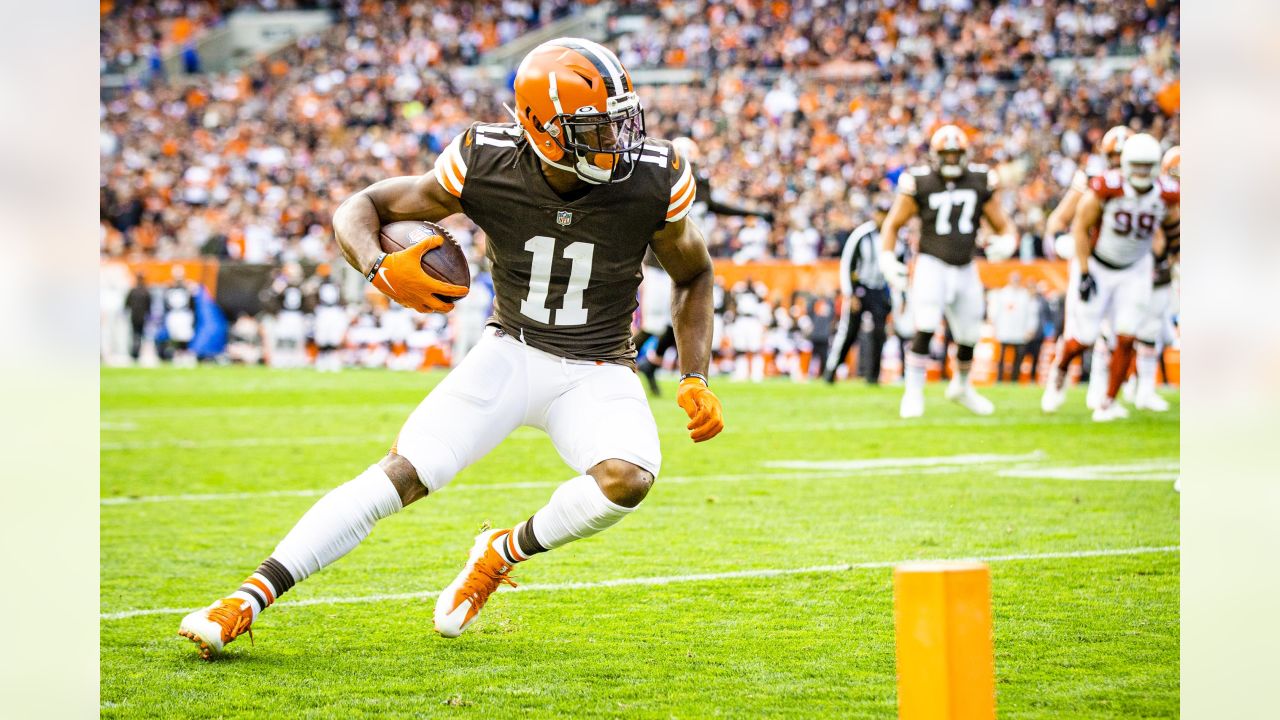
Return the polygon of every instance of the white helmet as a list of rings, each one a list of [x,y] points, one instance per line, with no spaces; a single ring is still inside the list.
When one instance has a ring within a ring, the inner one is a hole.
[[[963,174],[964,165],[967,160],[969,148],[968,138],[962,129],[953,124],[940,126],[933,134],[930,141],[930,156],[940,176],[950,179],[957,178]]]
[[[1161,149],[1157,140],[1149,134],[1139,133],[1125,140],[1121,155],[1121,169],[1126,182],[1137,191],[1144,192],[1151,188],[1161,159]]]

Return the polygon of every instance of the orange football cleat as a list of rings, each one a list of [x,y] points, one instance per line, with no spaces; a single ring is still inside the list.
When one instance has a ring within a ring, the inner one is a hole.
[[[462,571],[437,599],[434,615],[434,627],[442,636],[452,638],[459,635],[474,621],[492,593],[503,583],[516,588],[516,584],[509,577],[510,567],[494,547],[494,542],[503,542],[510,533],[509,529],[483,531],[477,536],[467,562]]]
[[[247,601],[236,598],[223,598],[207,608],[189,614],[182,620],[178,634],[189,639],[200,647],[200,656],[206,660],[221,652],[225,645],[247,631],[252,641],[251,625],[253,618],[252,609]]]

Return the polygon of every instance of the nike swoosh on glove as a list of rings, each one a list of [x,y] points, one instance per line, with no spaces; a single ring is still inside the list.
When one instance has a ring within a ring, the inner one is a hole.
[[[421,267],[422,257],[425,253],[442,245],[445,238],[439,235],[430,235],[414,245],[399,251],[385,255],[371,281],[375,288],[391,299],[404,306],[423,312],[447,313],[453,309],[454,303],[443,300],[436,295],[461,299],[469,292],[468,288],[444,282],[431,277]]]
[[[715,395],[699,378],[689,377],[680,382],[677,397],[677,404],[689,415],[690,421],[687,427],[694,442],[702,442],[713,438],[723,430],[724,426],[721,403]]]
[[[1079,286],[1079,295],[1082,301],[1087,302],[1089,301],[1096,289],[1096,281],[1090,273],[1086,272],[1080,275]]]

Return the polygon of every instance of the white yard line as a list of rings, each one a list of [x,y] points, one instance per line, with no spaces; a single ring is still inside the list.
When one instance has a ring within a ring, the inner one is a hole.
[[[905,562],[917,562],[982,561],[987,563],[1107,557],[1179,552],[1181,547],[1176,546],[1141,547],[984,556],[946,559],[911,559],[811,566],[795,568],[759,569],[713,573],[706,573],[609,579],[600,581],[523,585],[514,589],[503,588],[502,592],[524,592],[582,590],[628,586],[658,586],[689,582],[707,582],[724,580],[777,577],[795,575],[832,573],[889,568]],[[439,594],[439,590],[339,597],[322,597],[280,602],[277,607],[370,603],[401,600],[431,599]],[[140,616],[155,615],[186,614],[200,608],[149,608],[127,610],[100,614],[100,620],[117,620]]]
[[[1128,463],[1097,465],[1042,467],[1017,467],[1000,470],[997,475],[1006,478],[1112,482],[1168,482],[1177,478],[1181,466],[1177,460],[1140,460]]]
[[[790,460],[770,461],[763,463],[767,467],[771,467],[802,470],[816,470],[839,471],[910,467],[927,467],[951,465],[967,465],[1041,460],[1044,456],[1042,452],[1036,451],[1031,453],[1018,455],[1000,454],[982,454],[905,458],[876,458],[814,461],[806,460]]]
[[[865,468],[781,472],[777,471],[729,474],[722,473],[684,476],[659,476],[661,484],[684,484],[700,482],[736,482],[764,479],[826,479],[852,477],[861,474],[891,476],[911,473],[944,474],[966,471],[972,465],[1035,460],[1044,456],[1040,451],[1019,455],[954,455],[949,463],[946,457],[922,458],[884,458],[867,461]],[[271,491],[254,491],[114,497],[101,498],[100,505],[123,505],[143,503],[239,500],[276,497],[310,497],[324,495],[330,488]],[[439,492],[529,489],[558,487],[563,480],[475,484],[451,484]],[[916,466],[929,466],[928,470],[916,470]],[[873,473],[859,473],[861,469],[878,471]]]
[[[1020,455],[964,455],[929,458],[884,458],[862,461],[841,461],[849,463],[862,462],[867,464],[849,469],[819,469],[789,472],[721,473],[702,475],[673,476],[659,475],[658,484],[731,483],[758,480],[831,480],[862,477],[885,477],[958,474],[972,471],[975,466],[1036,461],[1044,457],[1041,451]],[[1177,472],[1152,472],[1152,468],[1177,469],[1177,461],[1150,459],[1137,461],[1131,465],[1085,466],[1076,474],[1071,466],[1052,468],[1053,472],[1037,472],[1035,465],[1023,465],[996,472],[999,477],[1018,479],[1042,479],[1086,481],[1141,482],[1171,481]],[[100,499],[101,506],[115,506],[151,503],[245,500],[279,497],[319,497],[333,488],[311,489],[109,497]],[[558,487],[563,481],[558,479],[477,484],[464,482],[451,484],[439,492],[499,491]],[[1098,467],[1107,468],[1112,473],[1102,478],[1096,471]]]

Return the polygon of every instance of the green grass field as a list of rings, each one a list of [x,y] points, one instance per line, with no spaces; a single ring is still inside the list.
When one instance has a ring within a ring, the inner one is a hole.
[[[482,521],[505,527],[530,515],[571,472],[541,433],[524,427],[443,491],[384,521],[359,549],[294,589],[255,623],[256,646],[242,636],[218,662],[204,662],[176,632],[181,613],[227,594],[261,561],[315,499],[382,456],[407,413],[441,376],[353,370],[337,375],[241,368],[102,371],[101,534],[101,703],[104,717],[763,717],[889,718],[896,715],[891,565],[905,559],[987,558],[992,567],[999,711],[1002,718],[1165,718],[1178,716],[1178,496],[1170,486],[1178,464],[1178,409],[1102,426],[1089,423],[1079,387],[1060,416],[1042,417],[1033,387],[991,389],[997,415],[980,419],[942,400],[942,385],[930,386],[927,417],[907,422],[896,418],[899,387],[716,383],[728,425],[721,437],[696,447],[687,437],[671,383],[652,405],[663,438],[663,474],[639,511],[610,531],[536,558],[516,569],[523,591],[498,593],[463,637],[445,641],[432,632],[433,593],[453,579]]]

